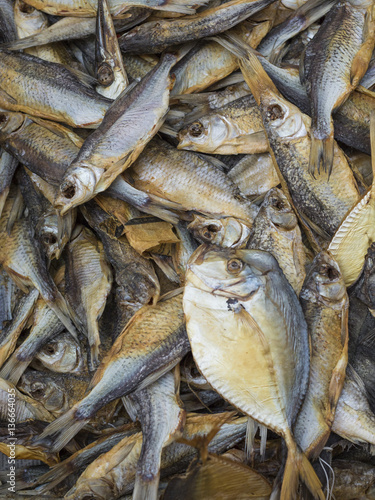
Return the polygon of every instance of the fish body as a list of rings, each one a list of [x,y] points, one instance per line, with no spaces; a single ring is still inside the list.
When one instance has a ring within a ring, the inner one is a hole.
[[[307,330],[302,311],[293,290],[284,277],[275,259],[269,253],[256,250],[242,250],[220,249],[203,245],[193,255],[190,261],[184,295],[184,310],[186,317],[188,334],[194,358],[198,368],[215,390],[247,415],[281,435],[286,441],[289,452],[284,475],[281,498],[293,498],[296,492],[300,472],[316,497],[323,498],[321,487],[307,459],[298,449],[291,430],[306,391],[308,382],[309,350]]]
[[[17,159],[15,158],[4,150],[0,148],[0,218],[7,197],[9,192],[11,182],[15,171],[17,167],[18,163]]]
[[[252,222],[258,209],[242,196],[237,186],[231,181],[227,175],[203,157],[187,151],[178,151],[165,142],[154,140],[132,166],[130,173],[135,182],[135,187],[169,200],[178,202],[183,210],[193,210],[207,215],[221,217],[230,216]],[[175,175],[171,175],[171,161],[173,157]]]
[[[39,246],[34,237],[33,229],[25,218],[20,219],[15,221],[10,234],[8,235],[7,224],[10,213],[12,209],[12,205],[16,197],[16,193],[12,192],[8,197],[0,222],[0,262],[6,271],[20,288],[26,291],[28,286],[34,286],[45,300],[50,307],[73,336],[76,336],[76,331],[72,323],[66,302],[60,293],[47,270],[47,264]]]
[[[12,111],[20,111],[44,118],[66,123],[73,127],[87,127],[96,128],[101,121],[111,102],[110,100],[98,95],[95,91],[81,83],[77,77],[62,65],[40,59],[32,55],[2,50],[0,54],[0,107]]]
[[[375,41],[375,22],[372,2],[365,0],[361,2],[346,0],[340,0],[332,8],[325,18],[318,32],[308,45],[304,57],[304,64],[302,76],[302,81],[306,81],[307,89],[311,99],[312,124],[311,129],[311,137],[310,172],[320,171],[321,162],[325,171],[331,172],[334,154],[332,112],[345,102],[350,93],[358,84],[365,73],[371,57]]]
[[[167,3],[160,0],[133,0],[126,2],[123,0],[111,0],[109,4],[111,15],[115,17],[126,17],[129,10],[134,7],[169,11],[174,12],[187,13],[189,14],[195,11],[196,6],[204,2],[188,0],[169,0]],[[60,16],[95,17],[97,12],[97,2],[90,0],[58,0],[48,4],[43,0],[28,0],[28,4],[49,14]]]
[[[178,58],[172,54],[165,54],[160,63],[143,78],[138,84],[128,91],[121,94],[115,105],[110,108],[99,128],[85,140],[76,159],[67,170],[60,186],[60,192],[55,202],[55,206],[63,214],[73,207],[87,201],[108,187],[122,171],[135,161],[147,143],[158,131],[168,110],[169,98],[169,93],[172,83],[169,73]],[[144,113],[146,106],[148,113]]]
[[[51,434],[62,433],[55,443],[55,448],[60,449],[89,421],[102,406],[113,400],[126,395],[137,389],[145,387],[177,364],[188,351],[189,347],[184,325],[182,306],[182,299],[181,294],[160,302],[154,306],[146,306],[136,313],[128,324],[124,331],[116,340],[112,348],[102,361],[90,385],[91,391],[86,397],[76,404],[51,427],[47,428],[40,439]]]
[[[298,415],[294,431],[297,441],[309,458],[317,458],[322,450],[329,436],[335,413],[336,405],[344,383],[346,366],[348,359],[348,310],[349,302],[344,281],[337,264],[327,253],[320,253],[314,259],[300,294],[300,298],[308,327],[311,341],[310,381],[307,393],[301,409]]]
[[[138,54],[145,52],[152,53],[158,53],[167,48],[168,46],[199,39],[204,37],[211,36],[231,28],[248,17],[270,4],[271,0],[232,0],[225,4],[205,10],[198,14],[177,19],[152,21],[135,28],[129,32],[121,36],[119,40],[120,47],[123,52]]]
[[[137,391],[127,397],[135,407],[136,415],[140,419],[142,428],[142,447],[137,468],[133,497],[140,500],[146,497],[156,500],[159,480],[162,449],[179,437],[182,433],[185,417],[185,412],[180,406],[180,401],[178,395],[179,375],[175,370],[166,374],[158,380],[143,390]]]
[[[289,282],[298,295],[300,291],[305,277],[305,266],[306,260],[305,253],[302,242],[301,232],[298,225],[298,220],[286,197],[281,190],[274,188],[267,193],[256,218],[249,237],[247,248],[268,251],[275,257]]]
[[[112,272],[105,255],[104,249],[102,244],[88,228],[76,227],[66,251],[65,284],[65,295],[71,307],[79,318],[87,335],[90,346],[93,366],[98,363],[100,340],[98,321],[102,314],[112,285]]]

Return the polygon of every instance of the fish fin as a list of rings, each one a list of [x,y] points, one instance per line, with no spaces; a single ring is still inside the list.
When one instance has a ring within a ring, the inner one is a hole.
[[[219,37],[214,37],[212,38],[238,57],[240,61],[240,68],[244,78],[252,93],[258,105],[260,104],[260,97],[265,91],[270,91],[276,95],[281,96],[276,87],[263,68],[261,63],[256,55],[258,53],[239,37],[232,34],[226,34]]]
[[[250,417],[248,417],[246,430],[245,447],[246,456],[248,461],[250,460],[254,449],[254,441],[257,430],[258,430],[259,424],[254,420]]]
[[[41,294],[45,300],[48,306],[53,310],[56,315],[76,341],[79,342],[78,339],[76,329],[73,324],[70,318],[70,311],[65,300],[59,291],[58,292],[57,288],[52,301],[50,297],[46,297],[43,293],[43,290],[39,290]]]
[[[23,197],[20,190],[17,190],[16,196],[14,198],[12,206],[9,215],[6,227],[6,229],[9,236],[11,232],[15,222],[21,218],[25,207]]]
[[[52,122],[39,117],[30,116],[33,122],[38,124],[47,129],[61,138],[70,140],[76,147],[81,148],[84,141],[82,138],[70,130],[66,127],[56,122]]]
[[[301,479],[308,488],[315,499],[326,500],[322,490],[322,486],[311,464],[305,455],[295,445],[288,448],[288,453],[281,490],[280,500],[289,500],[297,498],[297,492],[299,484],[299,479]]]
[[[126,411],[131,419],[134,423],[137,419],[137,413],[138,413],[136,404],[134,404],[133,399],[129,396],[125,396],[121,398],[121,399]]]
[[[322,163],[323,168],[324,172],[328,172],[328,180],[329,180],[332,170],[334,154],[334,140],[333,127],[331,123],[331,131],[328,137],[321,139],[316,138],[313,132],[311,134],[311,145],[309,167],[309,172],[315,179],[315,175],[316,169],[319,175],[320,173],[320,164]]]
[[[16,353],[15,352],[8,360],[6,364],[5,364],[0,372],[0,377],[16,385],[17,385],[21,377],[28,366],[32,359],[25,361],[19,361],[17,358]]]
[[[8,196],[10,187],[8,185],[0,194],[0,219],[6,201]]]
[[[299,64],[299,71],[300,83],[303,85],[307,84],[306,83],[305,63],[306,50],[306,46],[305,48],[301,54]]]
[[[371,188],[370,193],[371,191],[371,198],[375,198],[375,113],[373,112],[372,111],[370,118],[370,131],[371,153],[371,160],[373,179]]]
[[[160,127],[159,132],[174,138],[177,138],[178,134],[178,133],[175,129],[170,126],[164,124]]]
[[[174,13],[189,14],[194,14],[196,10],[200,7],[205,5],[209,1],[207,0],[163,0],[160,2],[154,2],[160,5],[154,7],[163,11],[169,11]]]
[[[61,450],[65,445],[71,441],[78,432],[88,423],[90,419],[75,420],[75,415],[77,407],[73,406],[73,407],[46,427],[42,433],[33,444],[43,444],[42,440],[57,433],[58,435],[50,451],[56,452]]]
[[[360,92],[360,93],[368,96],[372,98],[375,98],[375,92],[372,91],[366,88],[361,85],[360,84],[357,88],[356,86],[356,92]]]
[[[267,442],[267,427],[261,424],[259,425],[261,441],[260,448],[260,456],[262,461],[266,460],[265,459],[266,448]]]
[[[363,28],[363,42],[359,50],[352,61],[350,72],[350,82],[354,89],[357,86],[366,72],[373,51],[375,36],[374,6],[371,6],[367,11]]]
[[[0,104],[2,100],[6,102],[11,105],[15,105],[18,103],[16,99],[15,99],[7,93],[4,89],[0,88]]]
[[[341,322],[341,338],[343,349],[339,359],[332,373],[329,389],[329,414],[328,419],[330,426],[332,425],[337,403],[342,391],[346,374],[346,369],[348,361],[348,341],[349,337],[348,328],[348,307],[343,308]]]
[[[67,69],[76,76],[80,83],[81,83],[87,87],[92,88],[93,88],[99,84],[98,80],[90,75],[82,71],[77,69],[70,66],[65,66],[66,70]]]
[[[159,485],[160,473],[154,476],[150,479],[144,477],[141,473],[137,472],[134,487],[132,500],[151,500],[157,498],[158,489]]]
[[[180,218],[170,210],[182,210],[183,207],[178,203],[170,201],[158,196],[141,191],[135,188],[130,184],[120,175],[115,180],[107,190],[106,193],[114,197],[127,202],[134,206],[143,212],[148,213],[168,222],[176,224]]]

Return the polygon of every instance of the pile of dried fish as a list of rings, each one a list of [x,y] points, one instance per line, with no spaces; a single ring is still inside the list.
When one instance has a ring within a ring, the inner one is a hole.
[[[375,500],[375,176],[375,0],[0,0],[0,498],[18,498],[172,500],[300,499]]]

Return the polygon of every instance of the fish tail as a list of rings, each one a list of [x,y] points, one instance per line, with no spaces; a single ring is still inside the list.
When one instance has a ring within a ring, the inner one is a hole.
[[[243,76],[253,95],[258,105],[260,104],[262,94],[271,92],[277,95],[280,95],[276,87],[265,71],[254,50],[245,42],[239,37],[233,34],[227,34],[211,38],[238,57],[240,61],[240,66]]]
[[[288,453],[281,490],[280,500],[293,500],[297,498],[299,483],[300,478],[307,487],[315,499],[324,500],[325,498],[322,489],[322,485],[311,464],[304,453],[298,449],[296,444],[292,442],[292,446],[288,446]]]
[[[70,318],[70,312],[65,300],[61,294],[56,290],[53,301],[48,297],[43,297],[48,305],[54,312],[59,319],[71,334],[76,341],[78,342],[77,332]]]
[[[320,165],[322,164],[324,172],[328,172],[328,178],[329,180],[332,170],[334,154],[334,142],[333,129],[331,132],[327,137],[321,138],[317,138],[312,132],[311,137],[311,145],[309,167],[309,172],[314,178],[316,170],[320,175]]]
[[[159,474],[153,476],[149,478],[145,478],[143,474],[137,473],[134,488],[132,500],[155,500],[158,498]]]
[[[21,377],[31,361],[32,360],[21,360],[23,361],[18,360],[16,352],[9,359],[5,365],[0,372],[0,378],[7,380],[12,383],[16,385],[19,381]]]
[[[59,451],[71,441],[74,437],[88,422],[89,418],[77,420],[76,415],[77,407],[73,406],[73,407],[46,427],[43,432],[33,445],[37,444],[41,444],[42,440],[57,433],[57,437],[50,451],[55,452]]]

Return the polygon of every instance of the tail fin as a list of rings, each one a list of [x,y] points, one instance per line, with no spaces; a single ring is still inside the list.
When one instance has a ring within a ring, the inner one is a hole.
[[[28,366],[32,359],[25,361],[18,361],[16,351],[9,359],[5,365],[0,372],[0,377],[16,385],[17,385],[21,377]]]
[[[74,405],[71,409],[51,423],[46,428],[34,444],[42,444],[42,440],[54,434],[59,434],[53,446],[50,450],[56,452],[61,450],[65,445],[71,441],[74,437],[89,421],[89,419],[75,420],[75,414],[77,409]]]
[[[334,155],[334,139],[333,126],[331,123],[331,131],[329,135],[323,139],[317,138],[314,134],[313,128],[311,131],[311,145],[309,167],[309,172],[314,178],[316,169],[319,175],[320,173],[320,164],[322,163],[323,168],[324,172],[328,172],[328,178],[329,180],[332,171]]]
[[[43,290],[40,290],[40,292],[47,304],[54,312],[59,319],[71,334],[76,341],[78,342],[77,332],[70,318],[70,312],[65,300],[59,291],[58,292],[56,288],[56,292],[53,300],[51,300],[50,297],[43,296]]]
[[[280,500],[293,500],[297,498],[297,494],[300,478],[312,494],[314,499],[325,500],[325,497],[323,492],[321,483],[316,474],[311,464],[305,455],[295,445],[288,448],[288,454],[286,463],[281,491]]]
[[[233,34],[227,34],[211,38],[215,41],[231,52],[239,58],[240,68],[245,80],[259,106],[262,93],[270,91],[277,95],[281,95],[278,91],[276,87],[263,68],[257,56],[257,52],[239,37]]]
[[[137,473],[134,488],[132,500],[156,500],[158,497],[159,478],[159,474],[154,476],[150,479],[145,479],[142,474]]]

